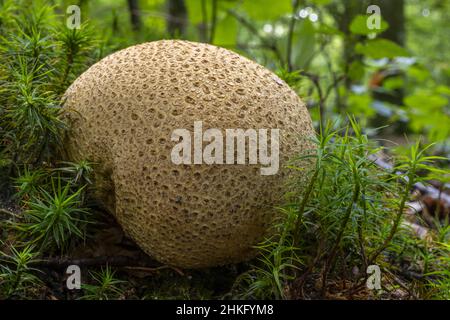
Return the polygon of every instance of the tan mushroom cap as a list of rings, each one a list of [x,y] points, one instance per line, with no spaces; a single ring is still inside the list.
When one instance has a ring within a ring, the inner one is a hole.
[[[70,86],[65,95],[64,113],[71,127],[66,142],[69,159],[76,160],[87,159],[96,163],[95,178],[96,196],[115,217],[128,235],[148,254],[164,263],[179,267],[192,268],[213,266],[242,261],[253,256],[255,252],[252,247],[262,239],[276,212],[275,207],[283,194],[286,176],[284,168],[274,175],[260,175],[261,165],[213,164],[173,164],[170,153],[176,142],[170,141],[174,129],[183,128],[193,132],[195,121],[202,121],[204,129],[280,129],[280,169],[288,158],[311,148],[307,138],[313,134],[311,120],[304,104],[290,87],[266,68],[231,51],[210,45],[185,41],[164,40],[133,46],[109,55],[88,69]]]

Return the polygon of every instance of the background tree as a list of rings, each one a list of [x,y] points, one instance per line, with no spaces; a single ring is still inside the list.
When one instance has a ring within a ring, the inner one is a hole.
[[[167,0],[167,30],[170,36],[178,38],[183,36],[185,34],[185,30],[187,23],[187,9],[184,0]]]
[[[129,10],[130,14],[130,20],[132,27],[133,31],[139,31],[141,28],[142,23],[141,20],[141,15],[139,7],[139,1],[137,0],[127,0]]]

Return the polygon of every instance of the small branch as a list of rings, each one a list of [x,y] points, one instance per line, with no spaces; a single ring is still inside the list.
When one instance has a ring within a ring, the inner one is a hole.
[[[181,269],[167,265],[162,265],[148,257],[141,258],[137,259],[126,256],[102,256],[103,257],[73,259],[65,258],[51,258],[40,260],[30,263],[30,266],[35,267],[44,267],[56,269],[63,269],[71,265],[75,265],[87,267],[105,266],[106,265],[131,271],[148,272],[152,273],[166,269],[170,269],[182,276],[185,276]]]
[[[19,218],[19,216],[13,212],[3,208],[0,208],[0,213],[1,213],[11,216],[15,218]]]
[[[347,77],[344,75],[339,76],[338,78],[333,71],[333,81],[327,89],[324,96],[324,100],[326,101],[331,93],[332,90],[337,88],[337,86],[339,83]]]
[[[284,60],[282,55],[275,43],[269,40],[262,36],[254,26],[244,18],[231,9],[227,10],[227,12],[246,28],[255,36],[260,40],[264,47],[270,49],[275,55],[278,60],[282,64],[284,64]]]
[[[332,60],[330,56],[327,51],[325,48],[322,52],[325,58],[328,68],[330,74],[332,75],[333,83],[329,88],[327,91],[326,96],[326,100],[331,93],[331,90],[334,89],[335,95],[335,107],[336,105],[338,111],[341,112],[342,110],[341,111],[340,95],[338,86],[339,82],[340,82],[346,78],[346,75],[344,74],[338,77],[336,73],[333,69],[332,62]]]
[[[86,258],[75,259],[65,258],[48,258],[37,261],[31,264],[37,267],[46,267],[59,269],[60,268],[64,268],[70,265],[89,266],[96,266],[107,265],[115,267],[129,267],[130,265],[138,267],[153,268],[157,268],[162,266],[158,263],[150,258],[138,259],[134,259],[127,256],[100,256],[102,257]]]
[[[442,192],[436,188],[432,186],[428,185],[427,186],[420,182],[415,182],[412,187],[417,190],[424,194],[428,195],[436,200],[440,200],[450,206],[450,195]],[[369,155],[369,159],[373,161],[374,164],[384,169],[389,171],[393,171],[394,169],[393,165],[381,159],[375,155]],[[406,183],[408,182],[406,177],[401,177]],[[399,176],[403,174],[400,172],[395,172]]]
[[[338,78],[332,71],[333,78],[333,82],[327,87],[325,91],[323,89],[320,83],[320,79],[319,75],[313,74],[305,71],[301,71],[300,74],[308,78],[313,84],[317,92],[318,96],[318,103],[320,119],[320,124],[323,128],[326,118],[326,102],[334,88],[337,93],[338,91],[337,86],[342,80],[346,79],[345,74],[341,75]],[[323,52],[326,50],[322,47],[319,52]]]
[[[124,269],[133,271],[148,272],[152,273],[155,272],[166,269],[170,269],[173,270],[179,274],[179,275],[184,276],[184,274],[180,269],[173,267],[167,266],[169,265],[164,265],[164,266],[149,268],[151,267],[139,267],[125,266]]]
[[[305,76],[310,79],[316,89],[319,99],[318,103],[320,119],[320,125],[322,129],[324,127],[325,119],[325,96],[324,96],[322,88],[319,82],[319,76],[314,74],[308,73],[310,72],[301,71],[300,74],[301,75]]]

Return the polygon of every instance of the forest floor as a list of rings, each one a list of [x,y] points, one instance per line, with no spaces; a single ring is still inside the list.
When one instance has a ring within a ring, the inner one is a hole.
[[[160,264],[147,255],[128,237],[124,233],[113,217],[99,208],[95,208],[96,223],[88,230],[88,238],[62,255],[55,254],[41,258],[31,265],[38,270],[35,275],[41,280],[41,284],[29,291],[27,296],[18,296],[12,298],[25,299],[47,299],[51,300],[86,299],[85,290],[68,290],[66,282],[68,276],[66,272],[68,265],[78,265],[81,270],[81,281],[94,285],[97,280],[94,273],[109,265],[114,271],[114,277],[117,281],[117,292],[113,293],[112,299],[227,299],[234,298],[236,293],[234,286],[239,276],[249,270],[256,260],[233,265],[197,270],[184,270]],[[388,292],[376,293],[351,281],[351,276],[341,279],[331,279],[328,283],[327,293],[324,297],[320,289],[320,274],[310,272],[305,279],[301,277],[287,287],[287,297],[291,299],[335,299],[339,300],[356,299],[405,299],[416,298],[409,295],[407,288],[416,275],[405,272],[403,278],[393,274],[386,279],[395,289]],[[416,227],[418,237],[425,237],[431,227],[423,224],[436,208],[436,204],[426,195],[415,194],[416,198],[410,205],[420,209],[416,213],[410,213],[409,222]],[[3,196],[0,200],[0,222],[15,221],[22,210],[14,201]],[[7,252],[9,244],[17,241],[15,233],[3,229],[2,239],[5,239],[0,251]],[[105,293],[104,298],[112,298]],[[400,269],[406,267],[398,265]],[[102,298],[101,294],[97,298]]]

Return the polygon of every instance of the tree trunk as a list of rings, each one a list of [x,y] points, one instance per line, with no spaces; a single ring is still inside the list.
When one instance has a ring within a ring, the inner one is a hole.
[[[139,31],[141,28],[142,23],[141,22],[141,18],[140,13],[138,0],[128,0],[128,6],[130,13],[130,18],[131,24],[133,31]]]
[[[168,0],[167,3],[168,16],[167,19],[167,30],[171,37],[180,37],[184,35],[186,25],[187,21],[187,10],[185,5],[184,0]]]
[[[384,33],[380,34],[380,38],[384,38],[403,46],[405,41],[405,28],[404,5],[404,0],[374,0],[372,4],[379,5],[383,19],[389,23],[389,27]],[[386,93],[382,91],[380,92],[374,92],[374,99],[391,103],[398,105],[401,105],[403,100],[403,91],[401,87],[390,92]],[[390,68],[386,70],[381,70],[381,80],[379,84],[381,86],[385,80],[395,77],[403,77],[403,73],[400,69]]]
[[[354,52],[355,43],[361,39],[351,37],[349,26],[357,14],[366,14],[367,6],[369,5],[367,0],[348,0],[337,3],[332,3],[329,7],[329,11],[335,15],[338,28],[341,31],[347,36],[344,39],[342,57],[345,75],[349,73],[350,67],[353,62],[362,60],[362,56]],[[348,92],[353,83],[349,76],[344,78],[344,86]],[[338,105],[336,106],[338,111],[342,113],[345,112],[344,107],[347,101],[340,101]]]
[[[384,20],[389,24],[389,28],[377,37],[387,39],[401,46],[404,46],[405,42],[405,25],[404,0],[373,0],[371,3],[380,7],[381,15]],[[371,86],[372,92],[372,96],[375,100],[396,105],[402,105],[403,103],[404,92],[403,88],[398,88],[387,92],[382,89],[384,81],[394,78],[404,78],[404,72],[393,65],[390,65],[385,68],[380,69],[376,73],[372,75]],[[397,122],[390,129],[395,131],[398,134],[402,134],[408,131],[407,123],[401,122]],[[386,116],[379,115],[372,120],[372,123],[375,127],[384,125],[387,120]]]
[[[404,0],[373,0],[372,4],[380,6],[381,11],[381,15],[383,19],[387,21],[389,25],[388,29],[380,35],[381,37],[392,41],[402,46],[404,45],[405,39],[405,25],[404,4]]]

